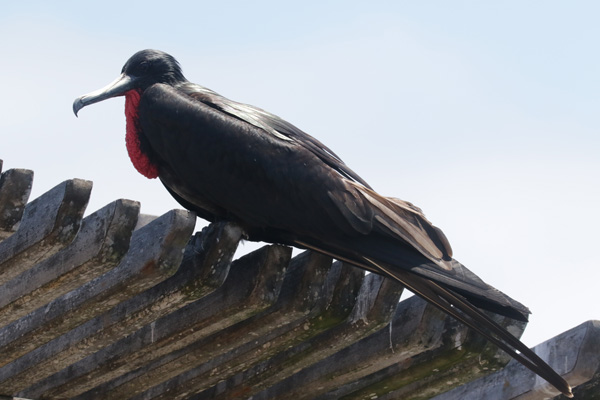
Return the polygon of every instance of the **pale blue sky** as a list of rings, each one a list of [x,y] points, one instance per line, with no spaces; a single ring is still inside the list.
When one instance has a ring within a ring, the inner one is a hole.
[[[141,200],[143,213],[161,214],[177,206],[157,181],[149,181],[137,173],[129,162],[124,145],[123,99],[114,99],[84,109],[77,120],[70,111],[73,99],[113,80],[129,56],[142,48],[157,48],[171,53],[180,61],[187,77],[224,95],[273,111],[327,144],[382,194],[403,198],[420,206],[431,220],[446,232],[457,258],[491,284],[529,306],[534,313],[523,338],[528,345],[536,344],[589,319],[599,319],[597,288],[600,272],[597,256],[600,194],[600,84],[599,75],[600,3],[589,1],[506,1],[502,2],[448,1],[376,2],[304,1],[293,4],[271,1],[122,2],[106,1],[94,6],[84,2],[30,2],[4,4],[0,18],[0,70],[4,88],[0,101],[0,156],[6,168],[21,167],[35,170],[34,197],[66,179],[76,177],[95,181],[89,213],[120,197]]]

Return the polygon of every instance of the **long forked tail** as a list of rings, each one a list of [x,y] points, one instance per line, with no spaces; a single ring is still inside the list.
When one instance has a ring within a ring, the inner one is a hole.
[[[460,263],[452,258],[452,250],[444,234],[426,219],[422,211],[412,204],[399,199],[381,196],[371,189],[351,180],[344,180],[344,188],[329,191],[328,195],[355,233],[339,238],[328,237],[292,239],[291,243],[323,253],[361,268],[395,279],[416,294],[474,330],[551,384],[568,397],[573,397],[569,384],[545,362],[518,339],[482,312],[478,307],[525,322],[530,310],[484,282]]]
[[[392,270],[368,258],[364,258],[365,263],[369,264],[370,268],[366,267],[367,269],[380,271],[397,280],[410,290],[474,330],[496,345],[518,361],[551,384],[567,397],[572,398],[573,396],[570,385],[542,359],[518,339],[507,331],[478,309],[456,294],[442,287],[436,283],[401,269]]]
[[[389,268],[383,263],[379,263],[367,257],[362,257],[362,262],[339,255],[302,241],[296,240],[295,244],[324,254],[372,272],[387,276],[398,281],[408,289],[477,332],[535,373],[547,381],[567,397],[573,398],[572,389],[568,383],[542,359],[518,339],[461,296],[431,280],[400,268]]]

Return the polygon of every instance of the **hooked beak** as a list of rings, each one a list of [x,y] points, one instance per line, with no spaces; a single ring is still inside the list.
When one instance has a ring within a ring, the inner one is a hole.
[[[122,73],[118,78],[103,88],[84,95],[76,99],[73,104],[73,112],[77,117],[79,110],[88,105],[102,101],[106,99],[123,95],[130,90],[134,88],[135,79],[132,78],[124,73]]]

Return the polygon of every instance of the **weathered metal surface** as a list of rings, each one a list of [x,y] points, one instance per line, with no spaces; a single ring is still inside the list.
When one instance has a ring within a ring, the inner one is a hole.
[[[27,389],[27,395],[31,397],[46,396],[61,396],[72,397],[137,368],[165,353],[164,347],[173,346],[184,346],[182,335],[177,333],[187,324],[191,324],[193,315],[189,308],[166,319],[160,319],[207,295],[220,287],[228,273],[231,261],[242,233],[237,227],[225,224],[215,224],[193,237],[186,249],[182,264],[174,276],[126,302],[120,304],[108,313],[98,317],[98,323],[106,324],[106,320],[120,321],[100,332],[96,340],[106,342],[106,347],[91,356],[76,363],[67,371],[62,371]],[[123,314],[127,314],[127,323],[122,323]]]
[[[297,379],[299,370],[305,370],[322,361],[377,331],[388,323],[396,307],[403,288],[397,283],[373,274],[365,276],[353,307],[344,320],[337,324],[329,326],[327,330],[315,330],[313,326],[323,325],[322,319],[314,319],[307,322],[302,328],[315,331],[313,335],[304,335],[303,340],[281,351],[276,358],[268,359],[256,368],[246,372],[241,384],[235,385],[235,381],[240,381],[241,376],[232,377],[225,383],[221,383],[219,388],[214,388],[198,396],[198,398],[210,398],[219,394],[219,398],[227,398],[233,393],[243,392],[246,396],[273,398],[290,392],[290,388],[287,383],[281,385],[281,390],[275,388],[267,390],[271,394],[261,394],[261,390],[275,386],[284,381],[289,382]],[[315,384],[308,393],[315,394],[316,387],[323,385]],[[308,392],[300,389],[298,394],[293,392],[293,396],[303,395]],[[310,379],[300,378],[304,385],[310,382],[314,384]],[[265,371],[253,380],[257,370]],[[325,316],[321,318],[329,319],[333,316]],[[229,390],[223,390],[226,385]]]
[[[90,195],[92,184],[88,181],[75,179],[64,182],[38,198],[27,204],[17,231],[6,239],[0,242],[0,286],[17,276],[44,259],[49,257],[68,245],[78,232],[82,217]]]
[[[569,382],[574,388],[574,395],[576,399],[591,399],[600,397],[598,376],[600,375],[600,321],[588,321],[534,347],[535,352],[543,358]],[[476,380],[436,397],[435,400],[455,400],[508,399],[523,400],[556,399],[565,398],[554,388],[517,362],[512,361],[504,368],[483,378]]]
[[[170,380],[162,382],[135,398],[152,398],[158,395],[158,398],[180,398],[213,385],[227,376],[246,369],[258,362],[275,356],[287,348],[320,331],[327,329],[329,324],[336,320],[341,321],[350,310],[346,305],[354,303],[363,272],[354,269],[342,268],[340,264],[329,273],[322,285],[321,297],[312,296],[306,286],[297,283],[305,281],[317,269],[322,269],[326,260],[329,267],[332,261],[323,256],[306,253],[294,259],[284,281],[285,287],[278,302],[263,312],[236,325],[217,333],[194,345],[194,352],[202,355],[195,364]],[[311,330],[309,326],[310,321],[319,318],[327,317],[328,321]],[[329,307],[335,310],[332,315],[326,315]],[[319,280],[311,284],[318,290]],[[154,384],[161,382],[157,379]],[[340,316],[334,314],[344,313]],[[313,302],[309,303],[311,297]]]
[[[33,176],[33,171],[22,169],[11,169],[1,174],[0,179],[0,240],[5,239],[14,233],[18,227],[31,191]]]
[[[130,250],[118,266],[107,273],[64,295],[0,330],[0,351],[3,355],[0,371],[0,391],[19,392],[31,385],[31,382],[50,375],[80,359],[96,349],[85,346],[85,350],[75,346],[87,336],[87,329],[94,329],[88,321],[165,279],[176,271],[182,257],[181,249],[190,236],[195,221],[187,212],[173,211],[133,233]]]
[[[429,398],[463,383],[487,374],[495,368],[499,368],[508,361],[508,357],[477,335],[473,334],[465,327],[416,296],[400,304],[395,317],[391,324],[362,342],[354,345],[348,351],[359,354],[353,357],[356,366],[349,368],[347,362],[337,354],[339,367],[332,373],[341,384],[331,387],[328,392],[315,398],[324,399],[351,398],[361,399],[376,396],[385,399],[406,399]],[[509,320],[497,317],[497,322],[511,329]],[[512,326],[512,330],[519,335],[522,331],[523,326]],[[358,352],[359,348],[369,349],[365,352]],[[389,345],[383,346],[387,337]]]
[[[127,252],[131,236],[136,223],[139,210],[139,203],[119,199],[82,220],[81,230],[71,244],[64,249],[26,271],[4,285],[0,287],[0,326],[5,325],[24,316],[64,294],[103,274],[115,266]]]
[[[268,246],[237,261],[231,266],[230,274],[221,288],[179,312],[156,322],[156,328],[160,333],[157,341],[159,345],[148,364],[124,377],[104,386],[94,393],[85,393],[81,398],[89,398],[100,397],[108,399],[130,398],[142,391],[144,387],[149,387],[202,363],[211,361],[211,349],[218,351],[217,346],[205,346],[206,339],[216,333],[220,335],[222,331],[261,312],[273,304],[280,287],[285,267],[289,261],[290,249],[279,246]]]
[[[234,261],[233,257],[243,231],[229,223],[215,223],[190,238],[196,220],[192,213],[176,210],[159,217],[139,215],[139,204],[126,200],[116,201],[82,219],[92,183],[79,180],[66,181],[27,205],[33,174],[26,170],[8,170],[0,176],[0,398],[57,399],[339,399],[428,399],[448,400],[474,398],[503,399],[511,389],[514,398],[529,399],[552,392],[550,388],[517,363],[506,364],[508,357],[460,324],[415,296],[398,304],[402,289],[397,283],[308,251],[290,259],[292,249],[275,245],[265,247]],[[589,322],[540,347],[539,352],[576,386],[575,391],[589,396],[598,386],[600,344],[598,322]],[[525,326],[500,317],[497,321],[519,335]]]

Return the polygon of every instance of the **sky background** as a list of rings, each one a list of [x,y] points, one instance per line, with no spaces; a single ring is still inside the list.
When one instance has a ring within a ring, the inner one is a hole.
[[[3,80],[0,101],[0,155],[5,168],[26,168],[36,171],[31,200],[66,179],[78,177],[95,182],[87,214],[120,197],[139,200],[144,213],[159,215],[177,206],[157,180],[148,180],[137,173],[128,159],[124,143],[125,125],[123,98],[113,99],[85,108],[76,119],[72,112],[72,100],[114,80],[131,54],[146,47],[168,51],[180,61],[187,78],[233,99],[264,108],[284,118],[325,143],[381,194],[406,199],[421,207],[432,222],[443,229],[453,247],[455,257],[489,283],[528,306],[533,313],[522,340],[531,347],[589,319],[600,319],[599,269],[600,183],[600,100],[599,3],[594,1],[413,1],[365,2],[320,0],[291,3],[275,1],[114,2],[11,2],[3,5],[0,15],[0,74]]]

